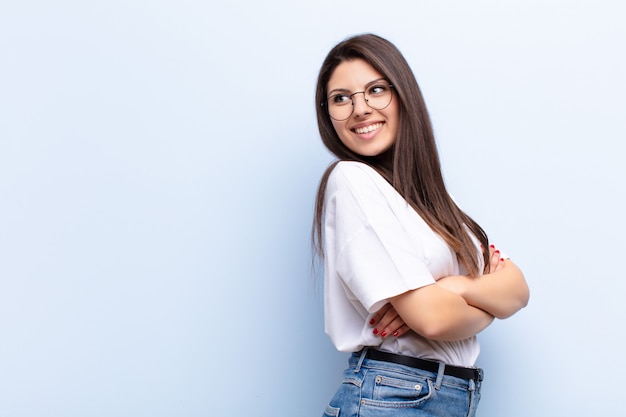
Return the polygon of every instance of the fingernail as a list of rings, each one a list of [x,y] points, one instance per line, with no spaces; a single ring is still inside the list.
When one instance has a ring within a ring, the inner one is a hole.
[[[399,333],[397,330],[393,332],[393,336],[398,337]]]
[[[376,328],[374,328],[373,333],[375,335],[379,334],[378,333],[378,329]]]
[[[387,336],[387,334],[384,330],[381,334],[381,338],[382,336],[383,338]]]
[[[500,251],[499,250],[495,250],[494,254],[495,253],[500,253]]]
[[[372,325],[377,321],[373,318],[372,318],[369,323],[371,325]]]
[[[492,244],[488,247],[492,248],[495,248],[495,245]]]
[[[503,262],[504,262],[504,258],[500,258],[500,261]]]

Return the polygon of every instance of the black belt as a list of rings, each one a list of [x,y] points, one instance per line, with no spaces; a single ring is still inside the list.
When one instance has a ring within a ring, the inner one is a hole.
[[[368,349],[364,358],[380,361],[390,362],[415,368],[434,373],[438,373],[439,369],[439,362],[428,360],[371,349]],[[464,379],[472,379],[476,381],[483,381],[483,371],[479,368],[471,368],[449,365],[445,365],[444,375],[447,375]]]

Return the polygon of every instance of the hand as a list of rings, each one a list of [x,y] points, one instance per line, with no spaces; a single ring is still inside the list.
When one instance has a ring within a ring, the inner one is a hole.
[[[393,335],[395,337],[399,337],[410,330],[408,326],[404,322],[390,303],[387,303],[372,316],[369,324],[374,327],[373,333],[383,338]]]
[[[465,297],[468,286],[472,284],[473,278],[466,276],[448,276],[438,280],[437,284],[445,289],[463,297]],[[488,264],[485,267],[484,274],[488,274],[496,272],[504,268],[505,264],[500,252],[494,245],[490,245],[489,250],[490,255]]]
[[[505,267],[504,260],[501,255],[500,251],[496,249],[494,245],[490,245],[489,250],[490,255],[489,260],[489,264],[485,265],[484,274],[489,274],[495,272]]]

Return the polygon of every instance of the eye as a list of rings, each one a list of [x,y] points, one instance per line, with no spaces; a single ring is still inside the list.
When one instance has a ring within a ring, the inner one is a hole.
[[[372,96],[376,96],[385,94],[389,89],[388,85],[382,84],[376,84],[368,88],[368,94]]]
[[[341,93],[333,95],[329,99],[329,104],[336,105],[341,105],[346,104],[351,102],[351,97],[347,94]]]

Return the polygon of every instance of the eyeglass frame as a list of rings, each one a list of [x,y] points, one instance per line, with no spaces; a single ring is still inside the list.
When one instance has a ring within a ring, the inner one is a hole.
[[[384,107],[380,108],[375,108],[370,105],[368,100],[365,96],[367,89],[377,82],[384,80],[388,82],[388,88],[393,89],[396,87],[392,84],[385,78],[383,77],[372,81],[367,84],[365,90],[352,93],[348,95],[351,101],[352,109],[351,113],[347,117],[343,119],[336,119],[330,115],[330,108],[327,103],[328,103],[329,99],[341,93],[333,94],[332,96],[328,96],[325,101],[324,101],[319,104],[323,107],[326,107],[328,115],[332,119],[336,121],[344,121],[348,119],[353,115],[354,111],[354,101],[353,97],[358,94],[363,94],[366,105],[372,109],[377,110],[382,110],[388,107],[393,99],[393,91],[391,91],[392,95],[389,101]]]

